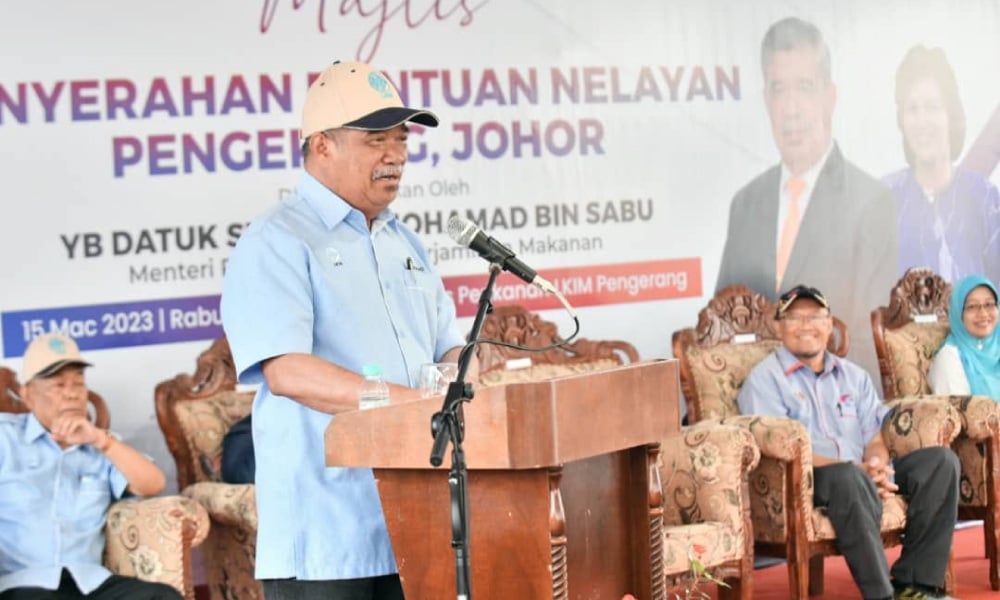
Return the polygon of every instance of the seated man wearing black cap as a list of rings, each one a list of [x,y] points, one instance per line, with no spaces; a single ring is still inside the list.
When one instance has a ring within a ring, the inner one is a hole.
[[[73,339],[57,334],[46,334],[34,340],[26,350],[23,361],[22,399],[31,412],[22,414],[0,413],[0,600],[136,599],[141,600],[179,600],[183,597],[171,586],[111,574],[102,564],[107,508],[127,491],[139,495],[155,495],[163,489],[166,479],[161,470],[143,455],[90,422],[87,415],[88,392],[83,369],[91,364],[83,359]]]
[[[942,590],[957,516],[959,461],[950,448],[936,447],[917,450],[891,463],[881,432],[882,421],[889,411],[878,396],[868,373],[858,366],[825,350],[834,325],[826,298],[816,288],[797,286],[780,296],[776,317],[783,346],[752,369],[737,398],[741,413],[789,417],[805,424],[812,440],[815,506],[825,507],[837,536],[837,543],[864,598],[899,598],[914,599],[943,597]],[[882,499],[898,493],[908,498],[907,519],[902,554],[890,572],[880,537]]]

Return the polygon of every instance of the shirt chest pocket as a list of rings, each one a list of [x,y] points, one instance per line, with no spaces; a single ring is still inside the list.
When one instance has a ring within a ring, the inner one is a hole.
[[[436,283],[435,278],[422,268],[404,268],[404,282],[407,289],[414,291],[420,291],[429,295],[432,294]]]
[[[99,526],[103,523],[107,509],[111,501],[110,485],[106,478],[96,474],[81,474],[74,504],[76,509],[73,516],[74,521],[84,527],[90,527]]]
[[[842,395],[838,400],[837,408],[839,416],[842,418],[858,419],[857,405],[852,396],[848,395]]]
[[[415,315],[433,322],[436,312],[435,293],[438,285],[436,277],[423,270],[411,269],[405,269],[404,279],[407,297]]]

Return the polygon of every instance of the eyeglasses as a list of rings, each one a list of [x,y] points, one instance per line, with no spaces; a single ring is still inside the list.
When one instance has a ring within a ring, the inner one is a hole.
[[[981,311],[989,313],[996,311],[998,306],[996,302],[987,302],[980,304],[972,304],[964,306],[964,311],[968,313],[977,313]]]
[[[787,322],[792,325],[801,326],[808,324],[818,324],[830,318],[829,315],[816,314],[810,315],[804,315],[786,314],[781,317],[781,320]]]

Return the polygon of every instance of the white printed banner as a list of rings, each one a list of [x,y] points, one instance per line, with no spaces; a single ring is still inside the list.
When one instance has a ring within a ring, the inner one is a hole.
[[[95,363],[89,382],[109,400],[116,430],[169,465],[153,416],[155,382],[193,368],[195,356],[221,333],[218,303],[227,257],[247,222],[293,192],[300,169],[299,115],[309,81],[332,60],[364,60],[383,68],[410,105],[431,108],[443,119],[439,129],[414,128],[401,194],[394,205],[400,217],[422,236],[464,318],[470,317],[486,278],[487,264],[450,240],[445,224],[452,213],[470,218],[558,286],[580,310],[583,337],[629,340],[645,358],[669,356],[671,332],[691,324],[715,286],[733,193],[779,160],[763,97],[759,45],[766,29],[778,19],[795,15],[818,25],[830,48],[837,95],[833,134],[847,158],[877,178],[906,167],[894,93],[896,71],[907,50],[919,44],[943,49],[954,72],[964,109],[966,133],[961,161],[995,183],[1000,131],[1000,6],[995,2],[792,2],[532,0],[283,0],[128,3],[97,1],[9,3],[0,27],[0,150],[5,211],[0,227],[3,357],[13,369],[31,338],[52,329],[71,333]],[[559,304],[505,274],[495,300],[546,311]],[[569,320],[553,309],[544,316],[568,328]]]

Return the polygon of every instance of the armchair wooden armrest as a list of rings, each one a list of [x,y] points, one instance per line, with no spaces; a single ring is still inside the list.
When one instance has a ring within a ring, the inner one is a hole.
[[[143,580],[168,584],[180,591],[187,600],[194,600],[191,549],[203,542],[209,532],[209,518],[204,508],[194,501],[179,495],[146,499],[132,499],[116,502],[109,508],[106,529],[105,566],[118,575],[138,577]]]

